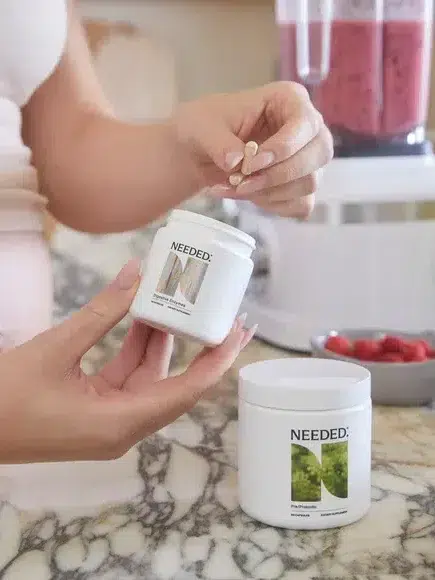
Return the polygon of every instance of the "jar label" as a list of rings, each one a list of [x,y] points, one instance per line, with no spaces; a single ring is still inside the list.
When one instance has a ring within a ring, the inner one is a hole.
[[[330,506],[332,500],[347,500],[348,496],[349,465],[348,458],[349,428],[343,427],[325,429],[291,429],[291,508],[294,515],[303,514],[313,510],[319,513],[319,503],[327,499]],[[343,505],[343,512],[340,511],[339,504],[334,501],[335,507],[331,510],[325,510],[325,515],[336,515],[342,513],[346,513],[347,509]]]
[[[161,306],[165,305],[169,308],[185,314],[190,315],[196,302],[212,257],[210,253],[204,250],[178,242],[172,242],[170,250],[160,276],[154,293],[152,298],[152,302]]]

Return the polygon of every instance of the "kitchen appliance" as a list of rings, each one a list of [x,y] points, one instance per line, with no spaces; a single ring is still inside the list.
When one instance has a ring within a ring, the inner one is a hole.
[[[334,136],[335,158],[325,170],[317,196],[318,204],[313,216],[306,224],[273,216],[246,202],[239,203],[239,226],[257,239],[254,276],[244,305],[251,319],[259,324],[258,336],[279,346],[310,351],[310,336],[330,327],[353,328],[388,327],[410,332],[435,329],[435,161],[425,129],[428,102],[433,10],[433,0],[276,0],[276,16],[280,45],[280,79],[298,81],[306,86]]]

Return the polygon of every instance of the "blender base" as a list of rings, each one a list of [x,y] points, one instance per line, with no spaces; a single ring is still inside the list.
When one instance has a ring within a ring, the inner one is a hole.
[[[275,310],[245,298],[240,312],[247,312],[249,320],[258,324],[258,329],[256,333],[256,337],[276,347],[286,350],[295,351],[308,354],[312,352],[309,339],[318,329],[318,325],[309,321],[304,321],[294,315],[281,311]]]
[[[411,332],[435,328],[433,301],[435,289],[435,168],[435,155],[398,157],[336,159],[326,168],[318,192],[318,203],[324,205],[321,219],[303,224],[271,215],[257,209],[247,202],[240,204],[239,227],[257,237],[261,259],[257,264],[258,285],[253,284],[242,305],[251,322],[259,325],[257,337],[283,349],[311,352],[310,339],[314,334],[335,329],[372,327],[393,328]],[[356,221],[342,210],[347,204],[360,206]],[[323,299],[319,301],[319,288]],[[383,211],[377,210],[380,203]]]
[[[378,158],[387,157],[408,156],[412,157],[430,155],[434,152],[431,141],[424,141],[421,143],[410,144],[402,142],[383,144],[379,142],[373,143],[369,141],[363,142],[356,144],[335,145],[334,150],[334,154],[335,158],[346,158],[365,157]]]

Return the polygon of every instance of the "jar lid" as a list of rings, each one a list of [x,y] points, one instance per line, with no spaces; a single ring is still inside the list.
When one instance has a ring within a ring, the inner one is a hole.
[[[337,360],[316,358],[287,358],[259,362],[248,365],[241,369],[239,375],[239,395],[240,399],[254,405],[283,410],[306,411],[322,411],[343,409],[363,404],[371,399],[371,375],[367,369],[357,364]]]
[[[232,226],[201,214],[184,210],[174,210],[170,215],[168,221],[182,221],[196,224],[219,231],[232,236],[249,245],[253,249],[255,249],[256,243],[254,238],[248,234]]]

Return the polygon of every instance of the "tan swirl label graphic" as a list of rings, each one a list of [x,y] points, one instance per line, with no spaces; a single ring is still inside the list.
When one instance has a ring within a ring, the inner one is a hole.
[[[158,293],[173,297],[178,289],[190,304],[195,304],[200,290],[209,264],[192,257],[188,257],[184,268],[181,260],[174,252],[170,251],[158,283],[156,289]]]

